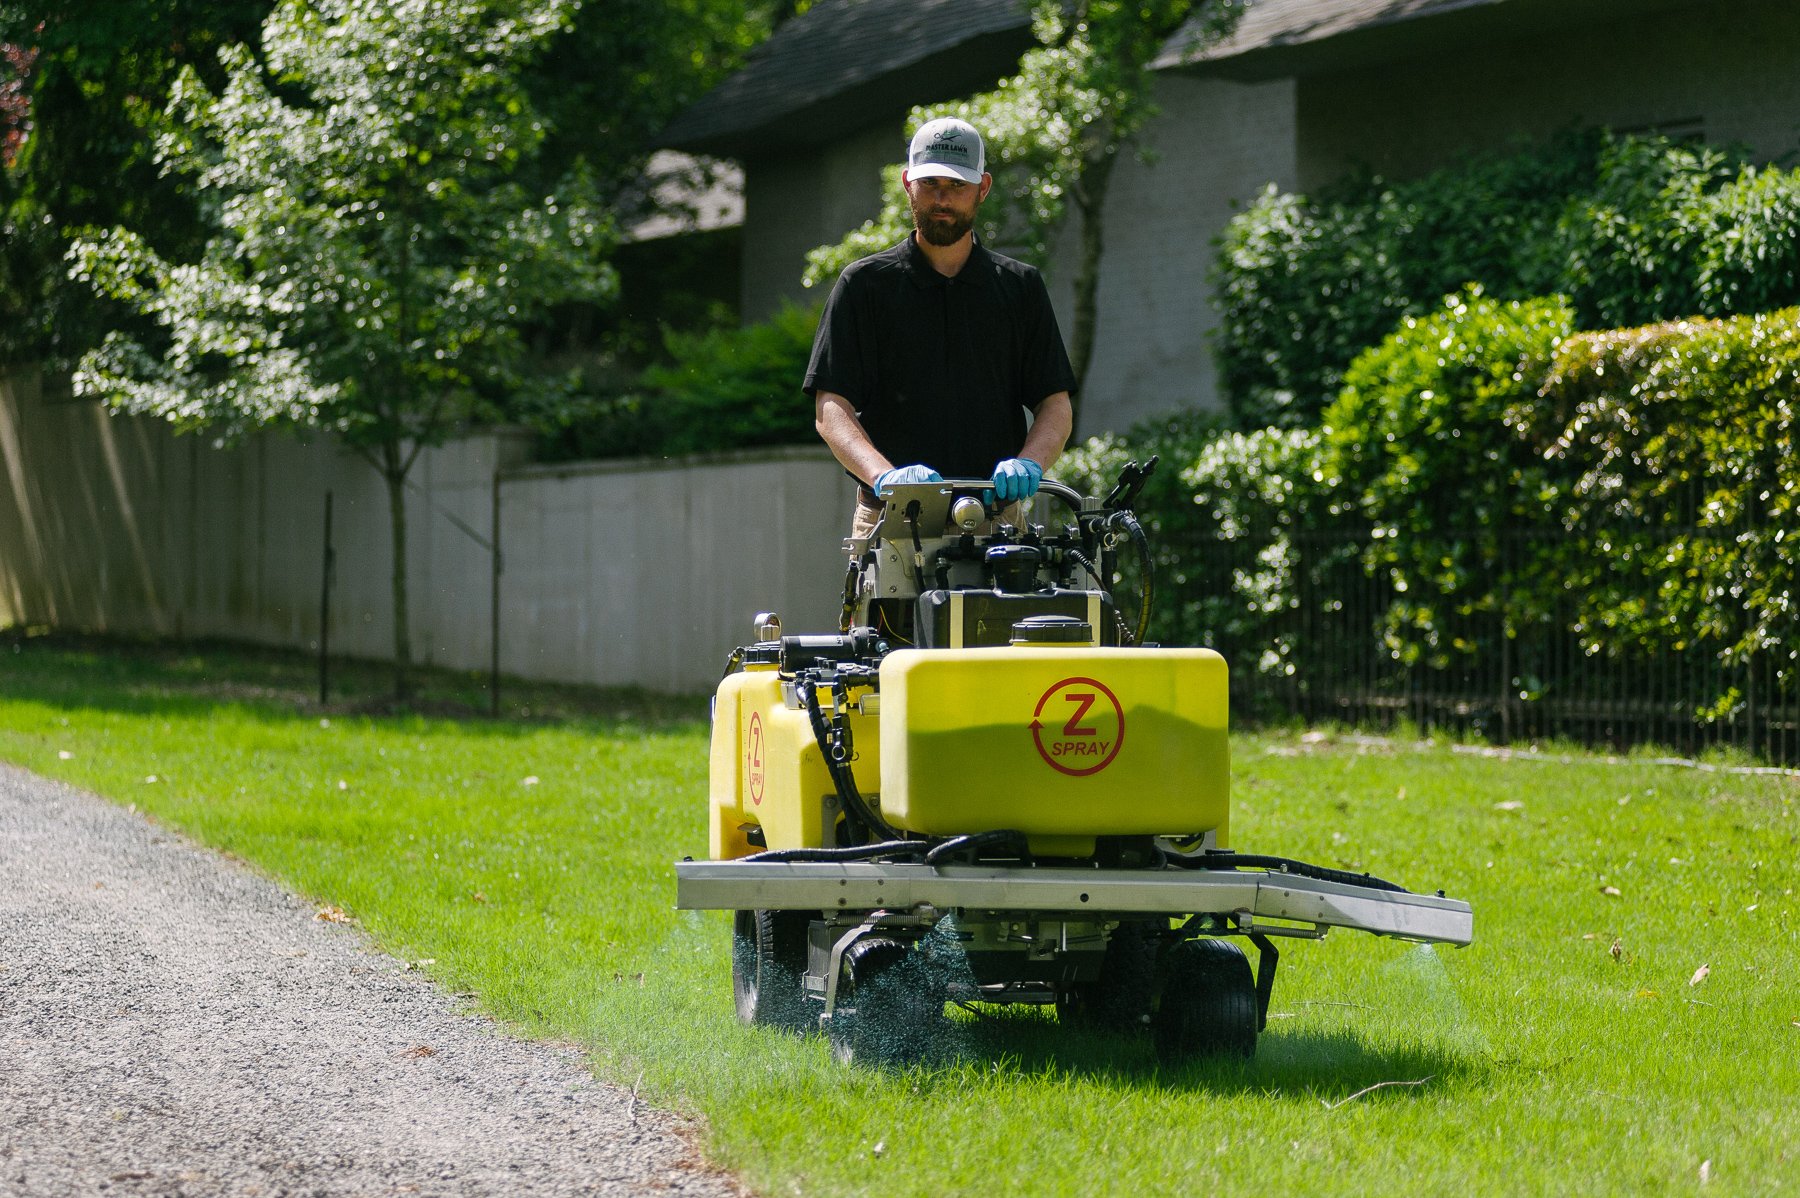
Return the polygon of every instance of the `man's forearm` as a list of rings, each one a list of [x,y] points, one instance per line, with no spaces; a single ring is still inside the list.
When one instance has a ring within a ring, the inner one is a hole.
[[[834,393],[820,390],[815,397],[815,427],[840,464],[863,483],[871,486],[880,475],[893,467],[892,463],[876,449],[847,399]]]
[[[1068,392],[1058,392],[1044,399],[1034,411],[1034,421],[1018,456],[1032,459],[1047,470],[1052,468],[1063,451],[1072,428],[1073,418],[1071,398]]]

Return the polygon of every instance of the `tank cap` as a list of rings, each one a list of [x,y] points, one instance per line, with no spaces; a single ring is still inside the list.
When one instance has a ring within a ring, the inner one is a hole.
[[[1040,615],[1026,618],[1013,624],[1010,644],[1058,644],[1089,643],[1092,639],[1092,629],[1089,623],[1076,617],[1061,615]]]

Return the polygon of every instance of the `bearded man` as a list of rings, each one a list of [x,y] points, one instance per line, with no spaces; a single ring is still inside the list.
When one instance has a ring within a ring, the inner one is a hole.
[[[852,538],[866,539],[881,511],[881,498],[894,484],[991,477],[999,500],[1010,504],[1035,494],[1044,473],[1062,452],[1072,425],[1073,374],[1042,277],[1033,267],[987,250],[973,232],[975,216],[992,188],[982,135],[960,118],[928,120],[912,137],[902,179],[916,227],[901,244],[846,266],[827,301],[802,387],[815,401],[817,430],[844,468],[860,482]]]

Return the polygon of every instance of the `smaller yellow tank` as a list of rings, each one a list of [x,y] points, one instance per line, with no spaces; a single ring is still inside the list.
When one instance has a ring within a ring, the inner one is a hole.
[[[727,676],[716,691],[710,751],[710,853],[714,859],[732,859],[765,849],[817,847],[835,844],[833,833],[840,812],[835,786],[805,710],[788,705],[776,666],[757,664]],[[876,717],[854,707],[847,713],[856,753],[851,768],[859,790],[872,794],[879,779],[880,758]]]

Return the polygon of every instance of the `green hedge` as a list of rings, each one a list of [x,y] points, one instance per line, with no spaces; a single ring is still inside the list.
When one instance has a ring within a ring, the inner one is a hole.
[[[1517,433],[1547,465],[1544,504],[1561,535],[1555,575],[1520,578],[1517,587],[1545,604],[1558,596],[1579,596],[1579,621],[1589,652],[1701,652],[1730,667],[1756,656],[1773,663],[1782,683],[1800,682],[1800,614],[1795,607],[1800,561],[1795,512],[1800,480],[1795,438],[1800,399],[1800,308],[1722,321],[1687,321],[1571,337],[1560,345],[1536,401],[1518,413]],[[1707,713],[1719,719],[1734,714],[1747,698],[1729,687]]]
[[[1800,404],[1800,310],[1576,334],[1572,305],[1560,297],[1504,302],[1470,289],[1402,325],[1354,362],[1320,429],[1226,433],[1196,448],[1141,431],[1131,438],[1089,443],[1080,459],[1086,467],[1161,451],[1181,463],[1177,486],[1146,496],[1147,519],[1165,535],[1159,576],[1165,640],[1227,647],[1237,666],[1300,679],[1344,666],[1346,637],[1368,661],[1429,672],[1506,659],[1521,701],[1562,693],[1597,661],[1677,661],[1693,668],[1682,697],[1703,718],[1730,719],[1748,703],[1729,673],[1755,655],[1780,687],[1800,685],[1800,552],[1794,515],[1800,483],[1794,431]],[[1353,592],[1372,583],[1390,599],[1365,625],[1339,618]],[[1549,647],[1579,642],[1572,660]]]
[[[1500,302],[1473,289],[1448,297],[1435,314],[1407,318],[1380,345],[1357,358],[1346,373],[1344,389],[1323,415],[1323,468],[1369,524],[1368,570],[1384,576],[1397,593],[1380,633],[1394,658],[1443,669],[1455,654],[1481,643],[1476,629],[1488,625],[1503,601],[1512,606],[1513,581],[1504,575],[1542,547],[1518,539],[1519,532],[1544,526],[1548,465],[1515,430],[1530,410],[1557,346],[1573,332],[1573,313],[1562,298]]]
[[[1690,316],[1752,313],[1800,302],[1800,173],[1755,167],[1738,153],[1647,137],[1616,137],[1594,132],[1563,135],[1531,149],[1472,157],[1413,182],[1393,183],[1374,176],[1352,177],[1310,197],[1269,191],[1228,224],[1213,277],[1224,313],[1216,349],[1228,402],[1239,427],[1310,425],[1343,382],[1343,373],[1358,353],[1377,344],[1402,315],[1422,315],[1443,295],[1475,282],[1500,300],[1558,293],[1568,296],[1581,328],[1608,328]]]

